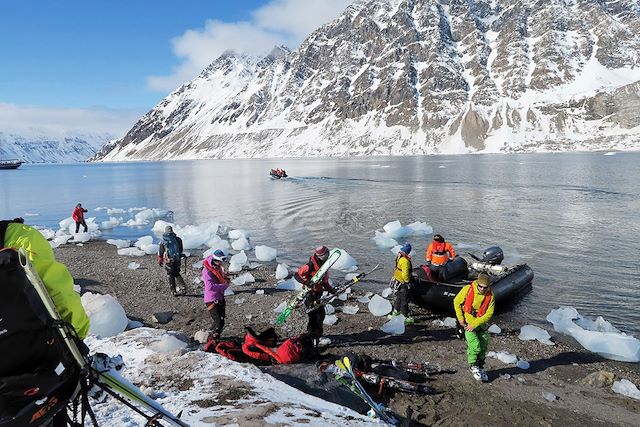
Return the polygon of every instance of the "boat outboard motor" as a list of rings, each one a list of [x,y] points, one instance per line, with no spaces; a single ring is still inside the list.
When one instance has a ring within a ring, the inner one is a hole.
[[[483,253],[483,257],[482,262],[492,265],[500,265],[504,258],[503,250],[499,247],[495,246],[486,249]]]

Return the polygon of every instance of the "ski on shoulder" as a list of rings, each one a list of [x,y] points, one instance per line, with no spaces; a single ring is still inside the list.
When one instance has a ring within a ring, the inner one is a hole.
[[[276,324],[279,325],[283,324],[292,313],[296,309],[302,304],[307,295],[311,290],[312,285],[318,283],[332,266],[336,263],[342,254],[339,249],[334,249],[330,251],[329,256],[322,266],[318,270],[311,279],[309,285],[304,287],[300,292],[290,299],[285,308],[284,311],[279,314],[276,319]]]
[[[319,299],[317,303],[307,309],[305,313],[309,313],[318,309],[324,306],[329,303],[337,297],[337,295],[344,293],[345,291],[364,278],[380,268],[380,264],[378,264],[370,270],[366,272],[359,273],[351,280],[340,285],[335,287],[335,293],[324,296]]]

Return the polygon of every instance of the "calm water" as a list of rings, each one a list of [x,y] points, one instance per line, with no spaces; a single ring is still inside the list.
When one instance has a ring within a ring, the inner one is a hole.
[[[183,225],[215,220],[236,228],[251,230],[253,244],[264,244],[279,249],[279,259],[294,266],[306,259],[314,247],[321,244],[343,247],[364,266],[380,263],[385,267],[368,286],[380,287],[387,283],[393,268],[393,254],[376,247],[371,238],[387,221],[400,220],[403,225],[416,221],[426,222],[457,246],[482,248],[498,244],[510,258],[529,263],[535,271],[534,287],[507,316],[542,324],[548,311],[561,305],[574,305],[583,315],[601,315],[622,329],[640,336],[640,247],[640,153],[620,153],[608,156],[599,153],[482,155],[392,158],[252,160],[225,160],[113,164],[26,165],[15,171],[0,171],[0,217],[11,217],[28,214],[27,223],[54,227],[79,201],[101,220],[106,219],[106,211],[92,212],[95,207],[125,208],[143,206],[174,210],[174,222]],[[118,227],[104,237],[134,237],[148,234],[148,229]],[[270,167],[284,167],[292,177],[278,181],[267,177]],[[408,239],[417,251],[415,265],[419,264],[427,241],[425,237]]]

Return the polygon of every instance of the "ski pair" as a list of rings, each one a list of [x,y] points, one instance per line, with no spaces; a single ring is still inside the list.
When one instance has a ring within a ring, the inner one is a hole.
[[[132,384],[123,378],[111,367],[107,369],[105,364],[102,368],[97,366],[97,360],[101,359],[101,354],[93,357],[85,357],[78,347],[69,326],[63,321],[45,286],[29,260],[26,251],[20,247],[18,254],[20,263],[29,281],[36,291],[44,306],[59,332],[63,341],[81,370],[86,371],[90,382],[89,386],[96,385],[125,404],[144,417],[147,421],[146,426],[161,426],[160,419],[172,426],[189,427],[189,425],[172,414],[156,402],[148,397]],[[102,359],[109,359],[107,355],[102,355]],[[148,415],[148,411],[154,415]],[[93,416],[92,420],[97,424]]]
[[[283,324],[292,313],[296,309],[301,305],[311,290],[312,286],[320,281],[331,267],[337,262],[341,255],[341,251],[338,249],[332,249],[327,259],[314,275],[311,279],[309,284],[303,288],[304,289],[290,299],[285,308],[276,318],[276,324],[279,325]]]
[[[380,367],[397,368],[404,370],[411,373],[419,374],[423,374],[428,376],[436,374],[455,374],[457,370],[450,368],[444,368],[439,365],[433,365],[427,362],[400,362],[393,360],[387,360],[383,361],[379,361],[371,363],[371,367],[374,368]]]
[[[317,302],[317,303],[307,309],[305,313],[309,313],[323,307],[334,299],[335,299],[337,295],[344,293],[345,291],[364,278],[380,268],[379,263],[369,271],[360,273],[351,280],[334,288],[336,293],[321,297]]]
[[[351,390],[370,406],[371,410],[376,417],[388,424],[394,426],[399,425],[399,422],[382,403],[379,404],[374,401],[359,382],[354,372],[349,357],[345,357],[341,360],[336,360],[335,365],[344,372],[350,384],[346,384],[338,378],[342,375],[340,373],[336,373],[336,379],[343,384],[348,385]]]

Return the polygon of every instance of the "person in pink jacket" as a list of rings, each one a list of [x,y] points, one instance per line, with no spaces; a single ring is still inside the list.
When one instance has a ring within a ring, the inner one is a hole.
[[[226,306],[224,295],[225,290],[229,287],[229,282],[227,274],[222,266],[222,262],[226,260],[226,255],[220,250],[216,250],[213,254],[205,259],[203,263],[202,276],[204,284],[204,303],[212,319],[212,323],[209,333],[209,340],[213,339],[218,340],[224,327]]]

